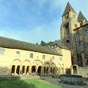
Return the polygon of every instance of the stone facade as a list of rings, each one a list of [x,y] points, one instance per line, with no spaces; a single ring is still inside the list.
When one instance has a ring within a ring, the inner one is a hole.
[[[88,23],[86,19],[82,13],[81,10],[78,15],[76,13],[72,7],[69,2],[68,2],[66,7],[62,16],[61,32],[61,39],[63,42],[71,51],[72,64],[74,65],[78,65],[79,66],[84,67],[88,65]]]
[[[27,75],[31,74],[46,75],[54,75],[52,74],[56,75],[65,74],[68,68],[70,69],[72,64],[71,63],[71,53],[68,49],[62,48],[61,49],[58,45],[57,48],[58,49],[54,49],[47,47],[45,47],[38,45],[33,44],[20,41],[7,38],[1,37],[0,38],[0,76],[5,75]],[[68,56],[67,54],[68,52]]]

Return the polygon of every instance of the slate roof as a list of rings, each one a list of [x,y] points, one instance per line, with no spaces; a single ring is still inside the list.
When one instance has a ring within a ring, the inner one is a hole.
[[[72,7],[69,2],[68,2],[64,11],[63,15],[61,16],[63,16],[70,11],[74,11],[72,12],[76,13]]]
[[[31,51],[43,53],[57,55],[62,55],[61,53],[61,49],[60,51],[58,51],[54,49],[50,49],[52,48],[42,46],[29,43],[21,41],[20,41],[13,39],[7,38],[0,36],[0,47],[9,48],[14,49],[18,49]]]
[[[81,11],[80,10],[78,17],[78,19],[77,19],[79,22],[83,20],[85,20],[87,23],[87,20],[84,15],[83,15]]]
[[[59,45],[57,46],[63,49],[65,49],[69,50],[65,44],[60,40],[56,40],[55,42],[54,40],[54,44],[55,44]]]

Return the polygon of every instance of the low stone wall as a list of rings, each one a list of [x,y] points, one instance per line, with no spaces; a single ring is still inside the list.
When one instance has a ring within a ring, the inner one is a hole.
[[[19,80],[20,78],[20,76],[16,76],[4,75],[0,75],[0,81],[5,80]]]
[[[77,71],[78,69],[77,74],[84,76],[82,77],[87,77],[88,79],[88,67],[78,67]]]
[[[83,85],[84,83],[83,77],[79,75],[61,75],[60,78],[62,83],[70,84],[79,85]]]

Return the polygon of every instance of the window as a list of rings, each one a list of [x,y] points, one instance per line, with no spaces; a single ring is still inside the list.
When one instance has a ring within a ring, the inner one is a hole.
[[[75,35],[75,40],[78,41],[80,40],[80,35],[78,34]]]
[[[69,14],[68,12],[65,16],[66,20],[67,19],[69,18]]]
[[[44,60],[46,56],[44,55],[42,57]]]
[[[88,37],[88,30],[86,30],[85,33],[86,37]]]
[[[66,40],[66,43],[70,43],[70,40]]]
[[[83,21],[81,21],[80,24],[81,27],[83,25]]]
[[[33,53],[30,53],[30,58],[33,58]]]
[[[4,48],[1,48],[0,46],[0,54],[4,54]]]
[[[20,51],[16,51],[16,57],[20,57]]]
[[[69,28],[69,23],[67,22],[64,26],[67,31]]]
[[[57,48],[57,44],[55,44],[54,47]]]
[[[75,24],[75,28],[77,28],[77,24]]]
[[[54,55],[53,57],[52,55],[52,59],[55,59]]]
[[[54,44],[53,46],[50,47],[53,48],[54,48]]]
[[[60,58],[60,61],[62,61],[62,58]]]

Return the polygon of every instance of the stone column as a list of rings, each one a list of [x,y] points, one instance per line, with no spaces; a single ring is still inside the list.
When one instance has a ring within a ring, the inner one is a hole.
[[[26,75],[27,66],[25,66],[24,74]]]
[[[22,65],[20,65],[20,67],[19,74],[22,75]]]
[[[41,75],[45,74],[44,73],[44,67],[42,65],[41,70]]]
[[[17,66],[15,66],[14,76],[15,75],[17,75],[16,70],[17,70]]]
[[[29,68],[29,74],[33,73],[30,71],[32,71],[32,67],[30,65]]]
[[[37,75],[38,67],[38,66],[36,66],[36,73]]]

